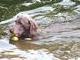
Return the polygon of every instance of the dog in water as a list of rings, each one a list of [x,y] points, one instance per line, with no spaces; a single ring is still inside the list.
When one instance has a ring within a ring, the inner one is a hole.
[[[10,33],[11,33],[18,37],[19,38],[23,39],[26,38],[32,38],[34,41],[37,37],[37,32],[38,26],[34,20],[29,16],[28,15],[26,16],[20,15],[22,16],[17,16],[17,18],[14,25],[10,28]]]

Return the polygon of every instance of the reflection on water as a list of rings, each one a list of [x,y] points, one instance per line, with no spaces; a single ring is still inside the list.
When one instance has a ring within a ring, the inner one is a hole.
[[[19,49],[25,50],[34,49],[39,49],[40,48],[39,45],[33,44],[29,41],[26,41],[23,40],[19,41],[15,42],[15,40],[13,43],[13,41],[9,43],[16,45]]]

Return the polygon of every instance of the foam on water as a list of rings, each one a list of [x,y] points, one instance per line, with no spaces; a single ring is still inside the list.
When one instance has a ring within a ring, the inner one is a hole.
[[[73,2],[70,0],[63,0],[63,1],[58,4],[60,4],[66,6],[64,5],[68,6],[71,6],[75,5],[75,2]]]
[[[9,44],[9,42],[5,39],[7,38],[1,40],[0,38],[0,52],[5,51],[12,50],[10,49],[15,49],[17,47],[15,45]]]
[[[55,57],[54,56],[52,53],[50,53],[44,49],[39,49],[41,50],[30,50],[26,52],[26,51],[15,50],[16,53],[20,55],[20,57],[24,57],[28,59],[26,60],[61,60]]]

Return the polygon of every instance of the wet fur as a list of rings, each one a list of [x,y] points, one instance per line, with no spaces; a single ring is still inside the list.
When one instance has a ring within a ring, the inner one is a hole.
[[[16,20],[14,25],[10,28],[10,33],[11,33],[20,38],[24,39],[25,38],[29,38],[36,39],[38,26],[37,25],[35,21],[30,17],[24,16],[26,17],[22,16],[18,16]]]

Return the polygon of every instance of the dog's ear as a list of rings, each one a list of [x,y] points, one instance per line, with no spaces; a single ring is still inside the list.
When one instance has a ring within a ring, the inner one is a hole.
[[[35,21],[30,20],[30,33],[31,35],[35,35],[37,31],[38,27]]]

